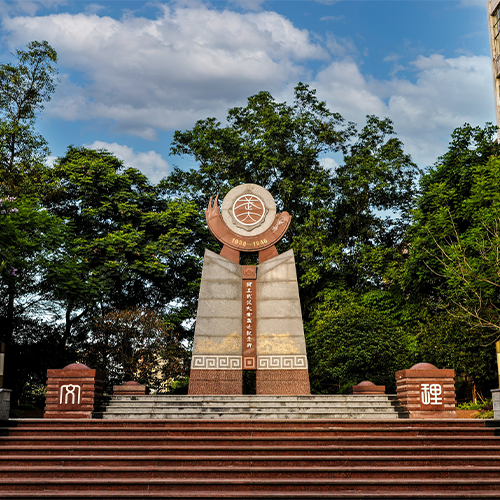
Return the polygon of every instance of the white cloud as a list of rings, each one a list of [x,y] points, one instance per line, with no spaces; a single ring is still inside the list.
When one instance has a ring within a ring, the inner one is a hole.
[[[310,40],[308,31],[296,29],[289,20],[277,13],[264,11],[241,14],[227,10],[219,11],[198,5],[172,9],[163,4],[161,14],[154,20],[128,15],[119,20],[94,14],[57,14],[35,17],[23,16],[3,19],[3,30],[12,46],[21,46],[33,39],[45,39],[57,50],[63,70],[69,68],[83,74],[85,78],[77,82],[75,75],[64,77],[51,105],[47,106],[47,113],[63,119],[102,118],[115,120],[120,130],[154,140],[156,128],[167,129],[189,126],[200,117],[225,113],[229,103],[243,103],[247,96],[263,89],[278,90],[290,80],[297,81],[303,72],[302,61],[328,58],[327,52]]]
[[[269,90],[277,99],[290,101],[291,88],[300,80],[308,81],[320,99],[327,101],[329,108],[362,125],[367,114],[392,117],[397,133],[421,167],[433,163],[437,156],[445,152],[451,131],[466,122],[477,125],[494,120],[493,92],[490,60],[487,56],[462,55],[450,59],[438,54],[417,57],[409,64],[401,65],[397,53],[389,54],[384,61],[396,64],[386,80],[376,79],[362,72],[361,57],[354,43],[331,34],[323,37],[324,48],[314,42],[308,31],[298,29],[284,16],[265,10],[244,13],[209,8],[198,1],[171,7],[163,5],[157,18],[152,20],[128,14],[119,20],[91,13],[4,17],[2,26],[5,39],[13,48],[24,46],[28,41],[47,39],[60,55],[61,80],[54,98],[46,107],[46,115],[65,120],[109,120],[115,127],[115,132],[123,132],[154,141],[158,131],[192,127],[196,120],[210,116],[224,119],[228,108],[245,103],[247,97],[261,90]],[[168,164],[154,152],[149,152],[149,168],[168,169]],[[123,155],[127,154],[136,161],[140,155],[115,143]],[[314,60],[326,64],[314,74],[312,68]],[[414,72],[412,80],[401,76],[409,69]],[[327,49],[337,60],[329,61]]]
[[[319,160],[320,165],[324,168],[328,170],[335,170],[339,165],[333,158],[329,157],[324,157]]]
[[[101,141],[96,141],[91,144],[84,146],[90,149],[105,149],[113,153],[116,157],[124,162],[125,167],[132,167],[138,169],[148,177],[151,182],[156,183],[169,174],[170,168],[168,162],[159,154],[154,151],[142,152],[136,152],[130,147],[116,143],[108,143]]]
[[[345,118],[357,122],[361,127],[367,114],[374,114],[380,117],[389,116],[394,122],[396,132],[405,145],[405,150],[410,153],[418,164],[423,167],[431,164],[446,150],[450,135],[453,129],[467,123],[474,125],[483,125],[488,121],[494,121],[493,91],[490,58],[483,56],[461,56],[454,58],[446,58],[441,55],[435,54],[428,57],[420,56],[412,62],[411,66],[415,68],[416,78],[414,83],[407,79],[395,78],[388,80],[378,80],[364,76],[357,65],[351,61],[334,62],[318,74],[310,85],[317,89],[319,98],[326,100],[330,109],[340,112]]]

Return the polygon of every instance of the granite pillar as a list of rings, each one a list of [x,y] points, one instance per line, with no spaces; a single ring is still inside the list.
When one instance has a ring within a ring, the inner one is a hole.
[[[189,384],[189,394],[196,395],[206,395],[215,394],[219,395],[242,394],[242,266],[206,249],[204,260],[200,289]]]
[[[257,375],[256,379],[257,387],[256,394],[286,394],[293,395],[310,394],[310,390],[306,350],[297,279],[293,251],[290,250],[257,266]]]

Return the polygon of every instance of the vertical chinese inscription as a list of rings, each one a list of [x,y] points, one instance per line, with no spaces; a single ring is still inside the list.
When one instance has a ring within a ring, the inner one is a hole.
[[[256,306],[257,308],[256,291],[257,284],[256,275],[256,266],[242,266],[242,344],[243,369],[252,370],[256,370]]]

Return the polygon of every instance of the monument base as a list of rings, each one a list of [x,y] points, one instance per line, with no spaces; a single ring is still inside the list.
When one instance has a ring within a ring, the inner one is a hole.
[[[257,370],[256,381],[256,395],[310,395],[310,387],[308,369],[282,369],[280,370]]]
[[[189,390],[188,395],[237,395],[242,394],[243,380],[243,374],[242,370],[213,370],[191,369],[190,374]]]

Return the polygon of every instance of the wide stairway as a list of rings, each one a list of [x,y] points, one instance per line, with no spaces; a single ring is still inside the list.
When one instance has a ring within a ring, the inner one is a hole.
[[[157,419],[87,420],[9,420],[0,430],[0,499],[37,499],[160,499],[320,499],[500,499],[500,440],[493,427],[489,428],[482,421],[468,420],[431,421],[413,420],[320,420],[161,420]]]
[[[94,418],[117,419],[127,418],[190,419],[320,419],[349,418],[390,419],[407,418],[407,414],[400,405],[395,395],[328,395],[322,396],[314,395],[292,396],[192,396],[153,395],[145,396],[108,396],[103,398],[101,406],[94,414]]]

